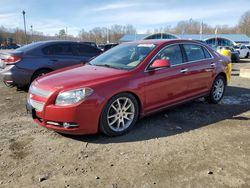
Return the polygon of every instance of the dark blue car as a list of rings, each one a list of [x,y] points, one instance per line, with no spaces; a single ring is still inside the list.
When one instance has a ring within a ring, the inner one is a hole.
[[[27,45],[10,52],[4,54],[0,54],[0,73],[2,76],[3,80],[6,85],[14,85],[21,86],[28,85],[36,78],[51,71],[70,66],[82,63],[86,63],[92,58],[99,55],[103,51],[93,46],[83,42],[65,41],[44,41],[42,42],[38,42]]]

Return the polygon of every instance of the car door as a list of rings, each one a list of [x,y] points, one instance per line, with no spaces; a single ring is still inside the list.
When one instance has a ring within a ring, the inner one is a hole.
[[[189,81],[187,84],[187,96],[190,97],[199,95],[208,92],[210,89],[211,84],[213,76],[215,73],[215,69],[216,63],[214,58],[213,57],[205,47],[197,44],[192,44],[185,43],[187,44],[182,44],[183,49],[185,53],[187,68],[186,66],[187,72],[188,77],[189,75]]]
[[[44,53],[44,59],[45,57],[52,68],[56,69],[62,68],[66,67],[81,63],[82,61],[82,59],[78,56],[74,54],[72,50],[71,43],[60,43],[58,44],[54,44],[47,46],[46,47],[42,49],[43,55]]]
[[[146,113],[154,110],[177,102],[182,100],[186,98],[187,92],[187,86],[190,80],[186,74],[186,67],[187,65],[183,63],[184,61],[183,54],[181,48],[179,44],[174,44],[163,48],[151,61],[152,62],[157,59],[168,59],[171,65],[170,67],[164,68],[157,70],[149,70],[150,64],[145,73],[145,99],[146,103],[145,107]]]

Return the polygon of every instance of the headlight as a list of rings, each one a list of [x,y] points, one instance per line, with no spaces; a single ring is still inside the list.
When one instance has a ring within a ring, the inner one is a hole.
[[[94,92],[93,91],[91,88],[81,88],[79,89],[71,90],[60,93],[59,94],[56,99],[56,103],[54,104],[61,106],[74,104],[79,102],[83,100]]]

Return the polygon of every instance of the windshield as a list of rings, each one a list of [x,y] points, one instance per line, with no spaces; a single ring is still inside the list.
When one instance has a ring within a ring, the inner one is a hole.
[[[90,64],[98,66],[103,66],[120,69],[125,69],[129,70],[132,69],[141,63],[150,52],[154,49],[156,45],[154,44],[123,44],[122,45],[118,45],[118,46],[113,48],[99,56],[94,59],[90,62]]]

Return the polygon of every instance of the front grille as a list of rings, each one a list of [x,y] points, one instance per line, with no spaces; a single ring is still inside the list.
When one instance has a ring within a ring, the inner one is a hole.
[[[33,84],[32,84],[29,89],[29,93],[33,94],[34,95],[40,96],[46,98],[47,98],[53,93],[51,91],[45,90],[37,87]]]
[[[44,111],[43,110],[44,106],[44,103],[40,102],[37,101],[32,99],[28,99],[31,106],[38,112]]]

